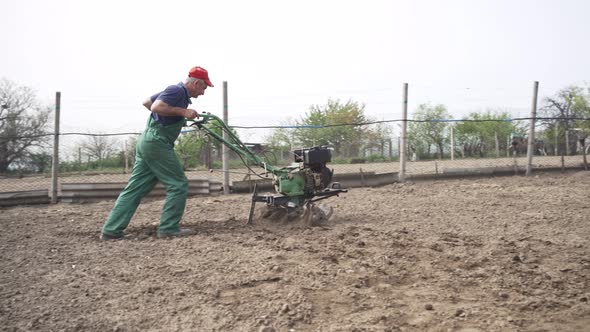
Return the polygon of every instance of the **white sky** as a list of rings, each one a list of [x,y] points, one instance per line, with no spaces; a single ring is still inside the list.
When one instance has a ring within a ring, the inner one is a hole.
[[[506,0],[322,1],[318,0],[280,1],[248,0],[168,1],[0,0],[0,76],[34,88],[43,102],[52,104],[56,90],[62,93],[61,131],[108,132],[141,132],[149,114],[140,104],[146,97],[184,79],[190,67],[199,65],[207,69],[215,86],[193,102],[194,109],[222,115],[222,81],[228,81],[230,125],[283,125],[286,120],[303,116],[312,104],[325,104],[328,98],[357,101],[366,105],[366,115],[379,120],[400,119],[402,83],[409,82],[409,113],[422,103],[444,104],[455,117],[490,108],[510,111],[515,116],[529,116],[534,80],[540,81],[540,98],[550,95],[569,85],[590,81],[589,0]],[[239,130],[244,141],[261,141],[265,130]]]

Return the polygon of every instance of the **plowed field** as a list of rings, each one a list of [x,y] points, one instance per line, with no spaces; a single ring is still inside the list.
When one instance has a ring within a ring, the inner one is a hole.
[[[162,200],[143,201],[127,231],[127,240],[99,242],[99,231],[114,202],[13,207],[0,210],[0,330],[9,331],[417,331],[590,331],[590,171],[562,174],[544,173],[531,177],[509,177],[409,183],[373,188],[361,188],[325,201],[336,209],[330,222],[310,228],[300,223],[257,218],[252,226],[245,225],[250,203],[250,195],[190,197],[182,225],[197,230],[196,236],[165,240],[155,238]]]

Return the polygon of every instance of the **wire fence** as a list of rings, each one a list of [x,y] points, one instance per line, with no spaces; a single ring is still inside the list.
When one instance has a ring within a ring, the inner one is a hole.
[[[493,144],[458,144],[451,136],[455,134],[449,129],[448,136],[441,147],[424,143],[420,147],[411,139],[406,147],[408,154],[405,170],[409,177],[423,175],[480,174],[504,172],[522,174],[527,164],[527,142],[523,137],[512,134],[505,136],[493,135]],[[131,173],[135,158],[135,144],[138,134],[78,134],[63,133],[59,139],[59,183],[95,183],[126,182]],[[365,141],[354,155],[333,150],[332,161],[329,166],[336,174],[357,173],[400,173],[400,156],[402,136],[392,135],[373,141]],[[564,135],[556,135],[549,141],[542,131],[536,135],[546,139],[537,139],[532,165],[535,170],[587,168],[586,158],[590,145],[590,140],[574,130]],[[178,152],[179,158],[189,179],[208,179],[219,182],[223,182],[222,151],[219,145],[209,140],[203,146],[193,150]],[[49,189],[51,185],[51,155],[47,152],[44,159],[30,166],[29,172],[15,171],[0,175],[0,192],[7,192]],[[294,162],[293,151],[300,146],[271,146],[262,143],[248,145],[268,163],[277,166],[286,166]],[[256,178],[252,170],[260,174],[265,170],[256,166],[247,168],[235,153],[230,152],[230,181],[241,181]],[[408,120],[408,123],[440,123],[443,121],[416,121]],[[370,126],[375,124],[354,124],[353,126]]]
[[[474,105],[469,114],[462,111],[436,113],[445,109],[421,99],[410,104],[412,116],[393,114],[389,119],[352,122],[325,123],[318,125],[249,125],[231,126],[239,133],[264,130],[282,130],[288,139],[280,142],[264,142],[248,143],[249,147],[269,164],[284,167],[294,162],[293,150],[316,145],[333,145],[331,168],[335,174],[360,173],[405,173],[409,179],[423,176],[489,174],[523,174],[529,162],[527,155],[530,145],[533,154],[530,165],[534,170],[555,169],[587,169],[587,156],[590,146],[589,132],[590,118],[566,114],[559,116],[541,116],[529,117],[523,114],[527,107],[520,105],[503,112],[481,111],[486,101],[462,96],[463,100]],[[139,132],[101,133],[63,132],[58,135],[59,165],[58,170],[59,184],[127,182],[135,160],[135,147]],[[186,130],[176,144],[177,153],[189,179],[206,179],[219,182],[224,180],[221,144],[197,132]],[[15,164],[0,176],[0,192],[13,192],[50,189],[52,184],[51,171],[54,133],[43,134],[47,139],[44,145],[31,149],[28,160]],[[229,152],[229,183],[257,178],[265,170],[247,165],[235,153]],[[355,135],[332,138],[328,143],[318,133],[340,128],[355,131]],[[16,134],[9,136],[0,136],[0,145],[30,138]],[[534,142],[528,142],[530,125],[534,127]],[[517,98],[531,99],[524,93]],[[402,129],[405,125],[406,131],[405,138]]]

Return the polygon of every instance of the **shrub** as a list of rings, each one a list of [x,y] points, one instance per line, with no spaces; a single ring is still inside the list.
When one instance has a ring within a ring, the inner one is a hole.
[[[364,158],[352,158],[350,162],[352,164],[357,164],[366,163],[367,160]]]
[[[370,162],[385,162],[386,160],[386,159],[383,155],[379,154],[372,154],[366,159]]]

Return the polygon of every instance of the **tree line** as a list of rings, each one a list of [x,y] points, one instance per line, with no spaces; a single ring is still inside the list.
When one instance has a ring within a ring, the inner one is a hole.
[[[366,115],[364,104],[351,100],[345,102],[329,99],[325,105],[311,105],[306,113],[298,119],[288,120],[270,134],[261,145],[252,146],[272,164],[287,162],[290,157],[289,151],[299,147],[326,146],[333,148],[333,155],[337,162],[382,161],[394,160],[399,154],[399,138],[394,138],[395,126],[394,122],[378,122]],[[514,147],[515,138],[523,139],[527,134],[528,120],[513,120],[508,112],[497,110],[474,112],[460,119],[455,119],[444,104],[420,104],[411,114],[408,126],[408,149],[410,154],[422,159],[447,158],[452,151],[461,157],[500,157]],[[0,174],[15,172],[47,172],[51,165],[51,123],[54,105],[42,105],[31,88],[19,85],[7,79],[0,79]],[[569,86],[558,91],[555,95],[543,99],[537,115],[538,141],[556,154],[576,154],[580,144],[584,144],[590,129],[590,86]],[[69,171],[124,167],[125,163],[133,164],[135,145],[135,138],[129,139],[123,144],[115,138],[103,135],[88,135],[71,147],[73,157],[60,163],[60,170]],[[185,169],[201,166],[209,168],[216,168],[221,159],[221,144],[209,138],[199,130],[182,135],[174,146]],[[209,123],[210,129],[220,130],[217,124]]]

